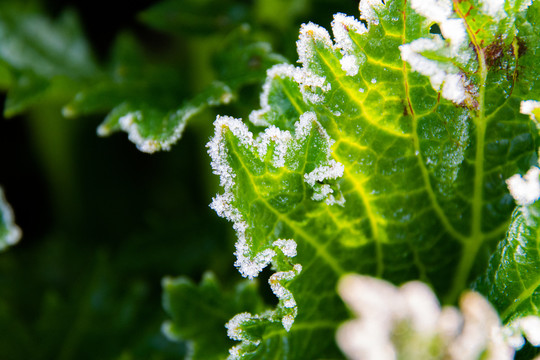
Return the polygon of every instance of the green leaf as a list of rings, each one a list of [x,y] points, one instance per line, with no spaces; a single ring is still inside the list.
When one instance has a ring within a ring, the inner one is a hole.
[[[14,222],[14,217],[13,212],[4,195],[3,189],[0,186],[0,251],[6,249],[7,247],[16,243],[20,240],[21,236],[21,231]]]
[[[164,324],[164,332],[170,339],[189,341],[190,359],[201,360],[224,359],[227,350],[233,342],[225,335],[223,324],[238,312],[247,311],[261,311],[263,306],[257,291],[256,283],[251,281],[244,281],[236,285],[234,292],[230,293],[223,293],[213,273],[206,273],[198,287],[192,281],[184,277],[173,279],[167,278],[163,280],[164,294],[163,302],[166,310],[171,316],[172,320]]]
[[[177,110],[166,113],[153,107],[141,105],[134,106],[129,103],[123,103],[114,108],[99,127],[97,131],[100,136],[107,136],[114,132],[122,130],[126,132],[130,141],[136,144],[138,149],[144,152],[151,153],[161,150],[170,150],[171,146],[179,140],[188,120],[202,111],[209,106],[214,106],[228,103],[232,97],[231,89],[224,84],[216,82]]]
[[[88,45],[82,33],[76,15],[70,11],[66,11],[57,19],[53,21],[40,13],[10,4],[5,4],[1,7],[0,16],[0,62],[9,69],[14,79],[7,97],[4,113],[6,117],[17,115],[38,101],[43,101],[47,98],[64,98],[72,94],[73,87],[95,75],[97,71]]]
[[[487,296],[491,303],[496,307],[505,323],[509,323],[517,319],[530,315],[540,315],[539,309],[540,305],[540,213],[540,184],[539,180],[540,170],[534,166],[523,179],[518,175],[508,180],[510,188],[519,204],[513,214],[509,230],[504,240],[499,243],[496,251],[492,256],[486,273],[477,282],[475,287]]]
[[[185,80],[180,77],[179,69],[147,61],[134,39],[126,35],[119,37],[115,50],[110,75],[78,93],[72,101],[63,108],[64,115],[70,117],[97,112],[111,110],[98,129],[98,135],[105,136],[118,131],[128,132],[128,138],[143,152],[151,153],[161,150],[169,150],[181,137],[187,121],[209,107],[227,104],[235,97],[240,88],[246,85],[264,81],[266,69],[286,59],[272,52],[268,43],[256,41],[248,26],[243,26],[232,33],[223,44],[224,52],[215,60],[218,71],[218,77],[223,81],[214,81],[195,97],[187,101],[181,101],[181,96],[185,91]]]
[[[280,302],[274,312],[233,318],[228,324],[230,336],[243,342],[232,350],[233,358],[290,359],[340,357],[332,338],[337,324],[348,316],[334,289],[340,276],[349,271],[372,275],[399,283],[415,278],[428,282],[446,303],[453,303],[487,264],[485,256],[504,235],[513,206],[503,180],[535,163],[538,137],[532,122],[518,111],[527,92],[539,93],[534,67],[522,65],[539,62],[531,38],[515,36],[522,29],[535,27],[524,18],[527,7],[521,2],[502,4],[486,1],[417,1],[361,1],[361,18],[369,25],[337,13],[332,24],[334,43],[325,29],[311,23],[302,27],[297,45],[302,69],[282,64],[269,70],[261,99],[261,108],[250,115],[251,122],[268,127],[256,138],[240,120],[222,116],[215,123],[215,137],[209,144],[214,172],[220,176],[224,190],[211,204],[218,214],[232,221],[238,237],[236,246],[237,266],[244,276],[255,277],[269,263],[276,272],[269,282]],[[477,16],[491,32],[474,30]],[[438,23],[443,36],[430,33],[431,24]]]

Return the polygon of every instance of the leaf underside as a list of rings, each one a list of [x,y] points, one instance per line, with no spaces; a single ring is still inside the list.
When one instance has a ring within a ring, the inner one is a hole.
[[[459,295],[487,265],[486,257],[505,234],[515,202],[507,192],[504,180],[537,162],[537,132],[532,121],[518,112],[522,99],[537,98],[540,88],[534,66],[538,61],[537,25],[533,18],[539,7],[535,2],[529,10],[520,0],[499,7],[486,1],[435,2],[409,1],[371,2],[361,15],[366,24],[338,13],[333,22],[334,43],[325,29],[311,23],[302,27],[297,45],[302,69],[283,64],[270,69],[261,99],[261,109],[253,112],[249,120],[266,128],[255,137],[240,120],[221,116],[215,123],[216,135],[208,145],[215,173],[220,176],[224,192],[216,197],[211,207],[234,223],[239,239],[236,246],[237,266],[244,276],[254,277],[270,262],[276,273],[269,283],[280,302],[272,312],[233,319],[228,325],[234,338],[243,342],[231,350],[232,358],[288,359],[340,357],[332,337],[338,324],[348,315],[334,288],[342,274],[353,272],[376,276],[398,284],[415,278],[429,283],[446,303],[454,303]],[[292,239],[296,244],[295,254],[281,244]],[[440,24],[442,35],[429,33],[434,22]]]

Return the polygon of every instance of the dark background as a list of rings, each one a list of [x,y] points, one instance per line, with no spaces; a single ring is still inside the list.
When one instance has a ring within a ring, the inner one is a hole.
[[[44,101],[9,119],[0,119],[0,183],[15,214],[16,222],[24,232],[20,243],[0,254],[0,359],[181,359],[185,350],[183,344],[170,342],[160,332],[161,323],[168,317],[161,308],[161,279],[165,276],[186,275],[197,281],[205,270],[213,270],[225,287],[241,278],[233,266],[234,235],[230,226],[207,206],[218,189],[217,178],[212,175],[205,146],[212,133],[211,124],[217,113],[244,117],[257,106],[260,82],[242,87],[237,103],[205,112],[189,125],[181,141],[170,151],[150,155],[139,152],[123,132],[104,139],[96,136],[96,129],[105,117],[104,112],[68,120],[61,116],[62,101]],[[158,2],[147,0],[123,2],[103,1],[48,0],[41,3],[42,15],[55,19],[68,7],[76,11],[98,64],[105,66],[118,33],[128,31],[133,34],[152,57],[181,57],[179,64],[186,79],[185,93],[179,95],[180,100],[195,96],[200,89],[199,78],[213,79],[216,69],[194,70],[189,66],[198,60],[192,51],[194,42],[216,42],[238,23],[247,22],[293,64],[296,60],[294,45],[300,23],[310,20],[329,28],[333,13],[340,12],[357,15],[358,2],[351,0],[305,0],[306,6],[289,24],[273,26],[271,13],[262,24],[249,15],[255,1],[228,1],[238,18],[214,33],[201,34],[188,30],[171,34],[152,29],[138,21],[138,13]],[[217,48],[206,53],[211,57],[223,50]],[[0,98],[2,104],[9,89],[5,89]]]

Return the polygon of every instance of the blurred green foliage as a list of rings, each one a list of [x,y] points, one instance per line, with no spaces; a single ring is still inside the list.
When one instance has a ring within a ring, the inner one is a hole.
[[[185,352],[184,344],[171,342],[161,333],[161,323],[167,318],[161,306],[161,279],[166,276],[186,275],[198,280],[206,269],[212,270],[225,288],[241,279],[234,268],[232,230],[207,207],[217,188],[204,147],[211,133],[215,111],[201,109],[188,125],[181,141],[169,152],[149,156],[138,151],[123,135],[101,140],[95,130],[109,113],[108,122],[123,116],[122,109],[149,109],[159,123],[167,113],[177,111],[218,82],[231,89],[232,103],[214,102],[220,113],[245,117],[258,102],[259,89],[267,68],[279,60],[296,60],[294,44],[300,23],[310,20],[328,25],[334,12],[357,13],[358,1],[346,0],[195,0],[135,1],[117,8],[104,1],[46,0],[27,1],[5,0],[0,5],[0,85],[4,99],[4,118],[0,123],[0,150],[3,155],[0,180],[24,235],[19,244],[0,254],[0,359],[179,359]]]

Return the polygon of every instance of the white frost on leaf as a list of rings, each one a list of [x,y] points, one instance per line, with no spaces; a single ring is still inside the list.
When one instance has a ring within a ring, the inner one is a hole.
[[[263,158],[267,152],[268,147],[270,143],[274,143],[275,147],[273,161],[273,166],[277,168],[285,166],[285,156],[290,146],[290,142],[292,141],[292,137],[289,131],[283,131],[272,125],[265,130],[265,131],[257,140],[257,145],[260,157]]]
[[[523,178],[518,173],[506,180],[507,185],[510,192],[518,205],[527,206],[532,204],[540,198],[540,169],[534,166],[530,168]]]
[[[411,7],[419,14],[425,17],[430,21],[438,23],[442,34],[447,41],[436,35],[430,38],[421,38],[400,46],[401,56],[404,61],[408,62],[413,70],[429,77],[432,87],[437,91],[441,91],[442,97],[457,104],[463,103],[468,98],[467,87],[467,79],[451,61],[455,61],[460,64],[466,64],[472,54],[468,46],[467,35],[465,25],[462,19],[451,18],[453,6],[451,0],[411,0]],[[424,53],[438,53],[449,60],[444,62],[427,58]]]
[[[358,62],[359,58],[355,51],[355,47],[349,33],[354,32],[360,35],[368,31],[362,23],[351,16],[347,16],[341,13],[336,13],[332,22],[332,31],[334,35],[335,43],[335,48],[339,49],[343,56],[340,62],[343,71],[345,71],[348,76],[354,76],[358,74],[360,64]]]
[[[422,54],[422,52],[429,51],[435,52],[444,48],[445,44],[443,40],[439,37],[435,37],[431,39],[422,38],[400,46],[401,56],[404,61],[408,62],[412,69],[423,75],[428,76],[434,90],[441,91],[442,86],[442,97],[458,104],[462,103],[467,98],[464,79],[450,66],[446,66],[437,61],[429,59]]]
[[[323,181],[330,179],[337,179],[343,176],[344,172],[344,165],[332,159],[326,165],[320,166],[311,171],[310,173],[304,174],[304,181],[313,188],[314,192],[312,196],[312,200],[317,201],[325,201],[327,205],[332,205],[337,204],[343,206],[345,201],[344,196],[340,193],[335,198],[334,191],[329,184],[322,184]]]
[[[250,121],[255,125],[260,126],[266,126],[271,125],[262,117],[267,113],[271,111],[269,100],[271,89],[272,91],[272,86],[276,79],[294,79],[296,72],[301,71],[292,65],[288,64],[279,64],[273,66],[267,70],[267,74],[265,82],[263,85],[263,90],[260,96],[260,101],[261,109],[252,111],[249,116]]]
[[[438,300],[428,286],[418,281],[409,282],[399,288],[385,281],[360,275],[349,275],[340,280],[338,292],[358,318],[344,324],[338,329],[337,338],[338,345],[350,359],[375,360],[394,360],[400,358],[412,359],[421,358],[443,358],[451,360],[476,360],[481,357],[488,360],[504,360],[513,358],[514,349],[505,338],[504,331],[496,312],[490,304],[478,293],[470,292],[463,296],[460,303],[461,312],[452,307],[440,307]],[[427,344],[437,344],[436,347],[425,346]]]
[[[14,221],[14,217],[12,209],[6,199],[2,188],[0,186],[0,213],[1,219],[0,224],[0,250],[3,250],[5,247],[16,244],[20,239],[22,235],[20,228],[16,225]],[[1,227],[5,228],[3,229]]]
[[[327,30],[322,27],[311,22],[307,24],[301,24],[299,39],[296,43],[299,58],[298,62],[304,66],[301,69],[295,68],[293,74],[295,81],[300,85],[300,89],[304,97],[304,99],[313,104],[320,104],[324,99],[323,94],[331,89],[331,85],[324,76],[318,76],[310,66],[317,64],[314,60],[315,54],[314,41],[330,49],[333,49],[333,43]]]
[[[332,159],[327,165],[319,166],[309,173],[304,174],[304,181],[313,187],[316,182],[321,182],[328,179],[336,179],[343,176],[344,170],[344,166],[340,163]]]
[[[144,138],[139,131],[139,124],[143,119],[143,114],[139,111],[133,111],[119,118],[118,123],[121,129],[128,134],[128,139],[135,144],[140,151],[148,153],[152,153],[160,149],[160,145],[158,141]],[[104,124],[99,126],[97,131],[99,136],[105,136],[111,132],[105,124]]]
[[[385,4],[383,0],[360,0],[359,7],[360,15],[360,19],[364,20],[370,24],[379,25],[379,19],[376,11],[382,8]]]
[[[290,239],[289,240],[279,239],[275,241],[274,240],[273,245],[277,247],[281,250],[284,255],[291,258],[296,256],[297,254],[297,245],[295,241]]]
[[[279,300],[279,312],[284,328],[289,331],[298,312],[296,302],[292,293],[286,288],[284,283],[293,280],[301,271],[301,265],[288,262],[282,263],[283,257],[276,257],[280,253],[287,258],[292,258],[297,255],[296,244],[293,239],[279,239],[268,245],[259,244],[256,250],[249,234],[250,226],[236,205],[238,189],[235,182],[237,175],[229,162],[229,151],[226,133],[235,138],[236,146],[246,149],[250,156],[262,161],[269,160],[264,158],[269,155],[269,151],[274,151],[269,163],[277,168],[286,167],[290,170],[297,171],[301,169],[299,159],[287,155],[303,150],[310,136],[317,136],[317,149],[325,155],[319,162],[319,166],[309,175],[308,179],[320,180],[335,179],[343,174],[343,166],[331,159],[331,146],[333,142],[318,121],[315,112],[305,112],[295,124],[294,136],[288,131],[281,130],[274,126],[270,126],[255,139],[248,128],[240,119],[219,115],[214,123],[215,135],[207,145],[212,161],[213,172],[220,177],[220,185],[224,188],[224,192],[215,196],[210,206],[221,216],[233,222],[238,240],[235,245],[236,260],[235,265],[243,276],[252,279],[271,263],[278,271],[270,277],[269,283],[272,290]],[[247,341],[241,334],[239,325],[250,319],[270,319],[275,322],[276,314],[274,313],[263,317],[247,314],[242,314],[232,320],[227,326],[232,339]],[[231,349],[231,354],[240,351],[242,344]],[[275,68],[276,74],[289,68]]]

